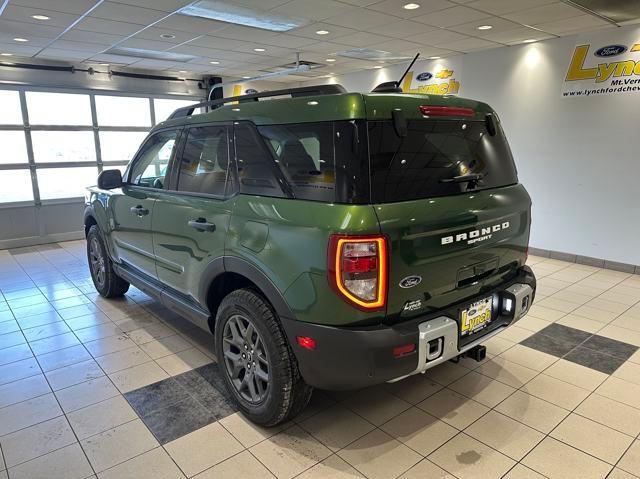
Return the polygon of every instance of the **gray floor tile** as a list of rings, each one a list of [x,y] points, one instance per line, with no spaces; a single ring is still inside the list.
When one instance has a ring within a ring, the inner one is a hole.
[[[181,401],[173,404],[164,409],[160,409],[142,417],[143,421],[161,444],[165,444],[216,421],[216,416],[189,395]]]
[[[189,394],[174,378],[170,378],[133,391],[125,394],[127,400],[140,416],[145,416],[155,411],[166,408],[187,398]]]
[[[520,343],[524,346],[558,357],[562,357],[573,349],[577,345],[574,343],[565,341],[565,340],[542,334],[536,333]]]
[[[609,355],[617,357],[626,360],[634,354],[638,349],[638,347],[633,345],[601,336],[595,335],[583,343],[582,346],[596,351],[603,352]]]
[[[566,355],[564,359],[610,375],[618,369],[625,361],[624,359],[581,346],[579,346]]]

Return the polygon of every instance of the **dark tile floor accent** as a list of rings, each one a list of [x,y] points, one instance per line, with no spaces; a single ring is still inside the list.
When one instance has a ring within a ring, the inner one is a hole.
[[[590,368],[610,375],[614,372],[630,357],[638,350],[636,346],[601,336],[592,334],[573,328],[553,323],[521,342],[525,346]]]
[[[132,391],[124,395],[127,400],[161,444],[165,444],[238,411],[231,397],[227,394],[218,371],[218,366],[215,362],[204,366]]]

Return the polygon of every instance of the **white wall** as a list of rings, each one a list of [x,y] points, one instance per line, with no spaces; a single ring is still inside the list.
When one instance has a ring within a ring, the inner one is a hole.
[[[619,43],[640,42],[640,29],[636,26],[605,30],[584,36],[563,38],[525,45],[495,49],[451,58],[460,86],[460,95],[488,102],[500,115],[517,163],[520,179],[526,186],[533,199],[533,223],[531,241],[533,247],[640,265],[640,127],[640,92],[564,99],[561,93],[564,80],[576,44],[592,43],[591,56],[595,47]],[[368,91],[384,77],[397,78],[402,66],[381,70],[371,70],[325,80],[340,83],[352,91]],[[434,62],[425,62],[412,70],[417,73],[434,68]],[[610,62],[619,59],[614,57],[599,61]],[[592,63],[598,58],[590,56],[588,61]],[[633,58],[640,61],[640,51]]]

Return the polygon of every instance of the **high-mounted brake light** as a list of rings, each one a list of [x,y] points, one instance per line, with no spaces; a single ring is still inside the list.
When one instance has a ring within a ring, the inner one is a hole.
[[[426,116],[438,116],[440,117],[444,116],[471,117],[475,116],[475,110],[471,108],[461,107],[442,106],[424,105],[417,107],[421,113]]]
[[[332,235],[329,242],[328,261],[328,271],[329,281],[334,290],[348,302],[360,309],[368,311],[383,309],[386,303],[388,269],[387,242],[385,237],[377,235],[373,236],[354,236]]]

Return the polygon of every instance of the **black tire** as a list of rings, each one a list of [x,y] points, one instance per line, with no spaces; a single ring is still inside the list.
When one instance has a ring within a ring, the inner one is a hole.
[[[266,427],[275,426],[299,414],[306,406],[310,400],[313,388],[305,383],[300,374],[295,357],[288,343],[276,313],[262,296],[249,289],[239,289],[231,293],[224,298],[217,312],[215,328],[215,344],[220,372],[227,388],[241,410],[252,422]],[[239,325],[246,320],[253,326],[253,330],[247,326],[246,330],[253,339],[247,339],[244,345],[250,344],[249,348],[243,351],[242,346],[235,341],[232,331],[234,327],[239,331]],[[260,372],[263,377],[265,366],[268,370],[268,383],[260,389],[257,368],[261,368]],[[254,381],[253,390],[258,392],[252,400],[246,396],[251,395],[250,387],[246,392],[239,384],[243,384]],[[238,366],[238,361],[244,361],[244,373],[240,372],[233,377],[234,366]],[[238,358],[244,352],[248,353],[249,360]],[[255,376],[248,368],[252,359]]]
[[[130,284],[116,274],[113,268],[113,264],[108,254],[101,234],[97,225],[91,226],[87,235],[87,252],[90,271],[93,282],[96,289],[101,296],[108,298],[118,297],[122,296],[128,291]]]

